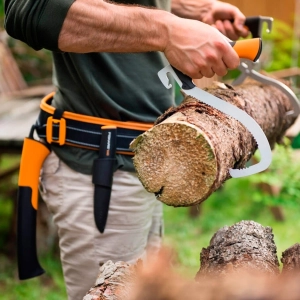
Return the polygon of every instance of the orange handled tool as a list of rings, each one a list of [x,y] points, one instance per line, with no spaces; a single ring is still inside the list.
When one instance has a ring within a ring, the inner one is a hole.
[[[251,38],[253,39],[249,39],[234,41],[230,42],[230,43],[235,51],[236,51],[240,58],[248,59],[254,62],[257,61],[260,56],[262,49],[262,42],[261,38]]]
[[[38,190],[40,170],[45,159],[50,152],[47,146],[40,142],[33,139],[33,130],[32,130],[29,137],[24,139],[19,175],[18,190],[17,224],[17,248],[18,268],[19,278],[22,280],[31,278],[43,274],[44,272],[40,265],[37,257],[36,240],[36,217],[38,205]]]

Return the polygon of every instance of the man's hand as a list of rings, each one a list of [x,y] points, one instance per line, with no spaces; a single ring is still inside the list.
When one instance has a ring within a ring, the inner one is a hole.
[[[244,27],[245,17],[239,9],[235,6],[224,2],[213,0],[172,0],[172,12],[175,14],[184,18],[198,20],[213,26],[217,28],[221,32],[229,38],[236,41],[239,37],[245,37],[249,34],[248,30]]]
[[[163,51],[170,64],[192,78],[197,79],[204,77],[210,78],[216,74],[220,76],[226,75],[228,69],[234,69],[238,66],[240,61],[238,55],[232,48],[227,38],[215,28],[204,23],[194,20],[188,20],[174,16],[166,20],[168,25],[168,37],[165,44],[166,45]]]
[[[214,1],[211,8],[203,17],[202,21],[206,23],[214,26],[221,32],[229,38],[236,41],[239,37],[247,37],[249,33],[248,29],[244,27],[245,17],[237,7],[227,3],[218,1]]]

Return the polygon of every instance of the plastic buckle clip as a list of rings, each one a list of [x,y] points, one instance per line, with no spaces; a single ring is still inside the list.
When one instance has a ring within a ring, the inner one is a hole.
[[[64,145],[66,138],[66,121],[64,118],[58,119],[53,119],[53,117],[51,116],[47,118],[46,133],[46,140],[49,144],[53,143],[57,143],[60,145]],[[56,124],[59,126],[59,132],[58,139],[56,140],[53,139],[53,125]]]

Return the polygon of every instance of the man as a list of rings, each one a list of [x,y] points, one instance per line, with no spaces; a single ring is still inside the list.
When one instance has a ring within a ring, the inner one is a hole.
[[[173,92],[164,88],[156,74],[167,62],[192,78],[211,77],[215,74],[223,77],[229,69],[235,69],[239,63],[239,58],[224,35],[234,40],[241,36],[245,37],[249,33],[243,26],[245,17],[237,8],[229,4],[213,0],[175,0],[171,3],[167,0],[145,0],[109,2],[98,0],[5,0],[5,24],[8,34],[27,43],[36,50],[45,48],[53,51],[54,72],[53,81],[57,88],[51,105],[61,111],[125,122],[130,121],[153,123],[158,116],[171,106],[176,105],[173,98]],[[100,265],[108,260],[133,262],[137,259],[145,256],[147,250],[154,250],[160,246],[163,227],[161,203],[144,190],[135,173],[132,163],[132,156],[117,154],[108,217],[104,233],[100,233],[95,226],[93,206],[94,186],[92,182],[93,161],[98,158],[98,151],[76,146],[60,145],[50,138],[52,151],[45,161],[41,176],[41,193],[54,217],[59,232],[62,265],[69,299],[76,300],[81,299],[94,282]]]

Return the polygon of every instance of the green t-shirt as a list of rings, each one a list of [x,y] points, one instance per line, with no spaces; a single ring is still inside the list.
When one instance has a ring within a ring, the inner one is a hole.
[[[96,53],[91,54],[53,53],[54,63],[54,82],[58,89],[53,101],[54,106],[61,109],[82,114],[122,121],[154,122],[156,118],[171,106],[175,105],[172,91],[166,89],[159,80],[157,73],[165,64],[164,59],[160,53],[153,52],[149,53],[128,54]],[[87,174],[91,174],[93,161],[98,155],[97,151],[87,150],[82,148],[67,146],[58,146],[54,144],[53,149],[60,158],[68,165],[75,170]],[[123,164],[122,170],[134,171],[132,163],[132,156],[124,155],[117,155],[119,168]]]
[[[90,53],[86,54],[66,53],[55,51],[57,44],[58,34],[68,9],[73,0],[63,0],[61,9],[64,10],[57,21],[55,17],[51,18],[55,24],[53,31],[58,32],[52,37],[53,43],[47,41],[49,49],[53,49],[53,63],[54,67],[53,80],[58,90],[51,105],[64,110],[87,115],[123,121],[153,122],[171,106],[175,106],[173,90],[168,90],[162,85],[156,73],[168,63],[163,54],[158,52],[138,53]],[[91,175],[93,162],[98,155],[97,151],[88,150],[76,147],[66,146],[60,146],[53,144],[53,151],[69,166],[76,171]],[[40,16],[32,26],[33,35],[41,32],[40,28],[34,28],[42,24],[46,26],[44,19],[50,19],[44,10],[50,7],[53,10],[57,1],[53,0],[39,0]],[[137,4],[170,10],[170,0],[136,0],[134,1],[116,1],[124,3]],[[123,165],[122,170],[133,171],[132,156],[118,155],[116,169]],[[14,31],[19,38],[29,42],[21,28],[17,27]],[[31,45],[37,49],[44,46],[38,38],[30,41]],[[17,2],[27,2],[27,6],[20,4],[24,11],[32,3],[32,10],[35,3],[31,0],[16,1]],[[17,23],[10,20],[16,17],[6,13],[10,17],[6,23],[8,29]],[[8,6],[15,6],[14,1],[8,0],[6,12],[12,11]],[[21,12],[14,7],[14,14]]]

